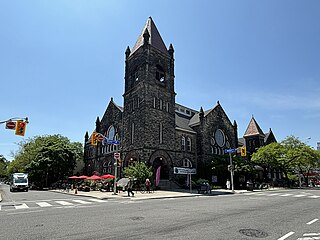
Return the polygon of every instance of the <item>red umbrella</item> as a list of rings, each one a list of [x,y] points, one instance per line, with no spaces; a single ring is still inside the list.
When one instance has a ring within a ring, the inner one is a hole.
[[[71,176],[67,178],[71,179],[79,179],[79,177],[77,176]]]
[[[102,179],[102,178],[96,175],[94,175],[90,177],[87,177],[87,180],[98,180]]]
[[[81,175],[83,176],[79,176],[78,179],[87,179],[88,177],[89,176]]]
[[[110,174],[106,174],[106,175],[99,176],[104,179],[115,178],[115,176]]]

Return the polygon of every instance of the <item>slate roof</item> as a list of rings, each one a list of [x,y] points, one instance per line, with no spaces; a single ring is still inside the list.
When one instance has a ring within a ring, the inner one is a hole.
[[[132,50],[130,55],[132,55],[136,50],[142,46],[144,42],[144,38],[143,35],[146,29],[147,29],[150,36],[149,40],[149,44],[166,54],[168,54],[168,52],[163,40],[152,18],[150,17],[149,17],[145,25]]]
[[[200,124],[200,119],[199,114],[200,114],[199,112],[197,113],[190,119],[189,126],[194,126]],[[214,108],[204,111],[204,118],[207,115],[219,105],[217,104]]]
[[[175,120],[176,128],[180,128],[181,129],[189,132],[196,133],[190,126],[189,128],[189,121],[190,121],[188,117],[178,113],[175,113]]]
[[[248,136],[259,135],[265,136],[265,135],[256,121],[253,116],[252,117],[248,126],[244,135],[244,137]]]

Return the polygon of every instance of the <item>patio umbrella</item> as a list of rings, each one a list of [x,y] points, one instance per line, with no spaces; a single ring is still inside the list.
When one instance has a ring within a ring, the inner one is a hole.
[[[110,174],[108,174],[100,176],[101,178],[106,179],[115,178],[115,176]]]
[[[71,176],[67,178],[71,179],[79,179],[79,177],[77,176]]]
[[[117,186],[121,187],[125,187],[128,183],[129,182],[129,178],[121,178],[119,181],[118,179]]]
[[[94,175],[92,176],[85,178],[88,180],[98,180],[102,179],[102,178],[96,175]]]
[[[78,179],[87,179],[88,177],[89,176],[81,175],[83,176],[79,176]]]

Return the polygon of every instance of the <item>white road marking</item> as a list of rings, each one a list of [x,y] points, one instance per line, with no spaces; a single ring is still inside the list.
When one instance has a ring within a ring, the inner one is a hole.
[[[310,196],[308,197],[310,198],[320,198],[320,196],[314,195]]]
[[[87,199],[94,202],[102,202],[100,203],[104,202],[108,202],[106,200],[96,199]]]
[[[294,234],[296,232],[290,232],[280,238],[277,240],[283,240]]]
[[[293,195],[294,194],[288,194],[290,193],[287,194],[283,194],[278,196],[285,197]]]
[[[41,207],[48,207],[52,206],[52,205],[46,202],[37,202],[35,203]]]
[[[320,236],[320,233],[306,233],[304,234],[302,235],[304,236]]]
[[[297,198],[306,196],[307,195],[299,194],[301,195],[296,195],[292,197],[297,197]]]
[[[310,225],[318,221],[320,219],[313,219],[313,220],[307,223],[307,225]]]
[[[16,209],[23,209],[30,208],[24,203],[20,205],[16,205],[14,206],[15,208]]]
[[[281,193],[274,193],[272,194],[267,195],[269,196],[276,196],[280,194]]]
[[[74,202],[84,204],[90,204],[92,203],[87,201],[81,200],[71,200]]]
[[[63,201],[57,201],[55,202],[64,206],[69,206],[74,204],[69,202]]]

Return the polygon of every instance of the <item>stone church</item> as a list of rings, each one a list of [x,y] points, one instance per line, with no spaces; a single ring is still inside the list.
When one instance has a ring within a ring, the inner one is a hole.
[[[145,163],[153,168],[155,172],[161,165],[160,181],[169,182],[178,178],[178,174],[174,174],[174,167],[189,168],[195,168],[197,173],[196,177],[211,180],[211,171],[208,167],[215,156],[224,155],[224,149],[238,148],[237,125],[235,121],[231,122],[219,101],[213,104],[213,108],[206,110],[199,106],[199,110],[192,109],[176,102],[174,63],[174,49],[172,44],[166,46],[152,18],[149,17],[132,50],[128,46],[125,52],[125,84],[123,96],[124,104],[120,106],[111,99],[103,116],[96,119],[95,130],[110,139],[119,140],[121,145],[103,145],[100,141],[97,146],[91,145],[90,136],[87,131],[85,138],[84,155],[86,166],[86,173],[89,175],[95,172],[102,174],[109,173],[114,174],[114,152],[118,151],[121,155],[122,164],[118,171],[118,176],[122,176],[123,168],[137,161]]]

